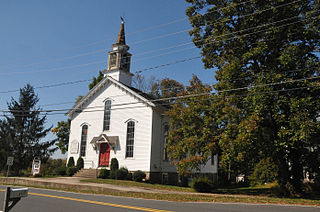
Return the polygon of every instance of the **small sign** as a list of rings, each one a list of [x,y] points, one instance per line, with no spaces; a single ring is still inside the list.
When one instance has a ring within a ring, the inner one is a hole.
[[[7,160],[7,164],[8,166],[12,166],[13,165],[14,157],[8,157]]]
[[[79,144],[80,143],[75,140],[74,139],[71,143],[70,149],[70,153],[73,154],[78,154]]]
[[[41,173],[40,172],[41,160],[37,158],[36,157],[33,161],[32,166],[32,173],[33,175]]]

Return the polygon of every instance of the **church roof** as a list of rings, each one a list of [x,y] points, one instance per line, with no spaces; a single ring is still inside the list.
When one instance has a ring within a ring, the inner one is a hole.
[[[153,101],[157,99],[155,98],[151,95],[145,93],[137,89],[130,86],[128,86],[116,80],[109,76],[106,76],[93,88],[77,103],[68,111],[66,115],[70,117],[76,112],[81,112],[83,108],[83,107],[94,95],[96,93],[101,89],[109,82],[110,82],[120,87],[132,95],[139,99],[144,103],[152,107],[154,107],[160,106],[166,107],[162,105],[163,103],[159,101]]]
[[[122,21],[120,29],[117,40],[116,44],[125,45],[126,45],[125,38],[124,23],[123,21]]]

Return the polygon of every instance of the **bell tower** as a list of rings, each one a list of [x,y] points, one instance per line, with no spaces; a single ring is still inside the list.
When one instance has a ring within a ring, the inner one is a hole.
[[[104,73],[104,76],[109,76],[122,83],[126,85],[131,86],[132,78],[133,74],[131,73],[130,72],[130,66],[131,56],[132,56],[128,51],[130,47],[126,44],[125,39],[124,22],[122,18],[122,20],[120,30],[117,40],[116,44],[112,44],[112,51],[108,51],[108,64],[107,68]]]

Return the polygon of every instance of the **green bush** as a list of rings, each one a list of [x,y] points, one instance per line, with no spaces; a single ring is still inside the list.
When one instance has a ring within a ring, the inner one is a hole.
[[[110,177],[110,170],[104,169],[100,169],[99,174],[99,178],[101,178],[106,179]]]
[[[66,175],[66,167],[56,167],[53,171],[53,175],[57,175],[62,176]]]
[[[194,178],[192,182],[191,181],[191,186],[195,191],[200,192],[207,192],[205,193],[211,192],[214,188],[212,181],[205,177],[200,177],[198,178]]]
[[[273,182],[277,179],[278,173],[278,167],[273,163],[271,158],[264,158],[266,159],[262,159],[254,168],[254,169],[253,173],[248,177],[251,186],[257,185],[261,185],[267,183]]]
[[[112,179],[116,179],[116,173],[117,169],[116,171],[110,171],[109,174],[109,178]]]
[[[140,170],[136,171],[135,171],[132,176],[132,179],[137,182],[142,182],[142,181],[146,176],[146,174]]]
[[[77,161],[77,165],[76,165],[78,169],[79,170],[83,168],[84,166],[84,161],[82,157],[79,157]]]
[[[127,176],[127,180],[132,180],[133,176],[133,174],[129,172]]]
[[[119,163],[117,159],[116,158],[112,158],[111,161],[110,167],[110,171],[115,171],[119,169]]]
[[[32,176],[36,177],[35,178],[43,177],[41,176],[43,175],[39,173]]]
[[[66,171],[66,175],[69,176],[73,176],[78,170],[76,166],[72,166],[74,167],[67,167]]]
[[[128,169],[124,167],[122,167],[116,171],[115,174],[115,178],[118,180],[126,180],[128,176]]]
[[[112,179],[116,179],[116,173],[119,168],[119,163],[117,159],[116,158],[112,158],[111,161],[110,166],[110,170],[109,177]]]
[[[74,167],[75,166],[75,162],[73,157],[70,157],[68,163],[67,162],[67,167]]]

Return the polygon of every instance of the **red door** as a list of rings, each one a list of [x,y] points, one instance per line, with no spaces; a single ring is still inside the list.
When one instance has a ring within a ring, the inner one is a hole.
[[[100,146],[99,164],[99,166],[109,166],[110,152],[110,146],[106,143],[101,143]]]

